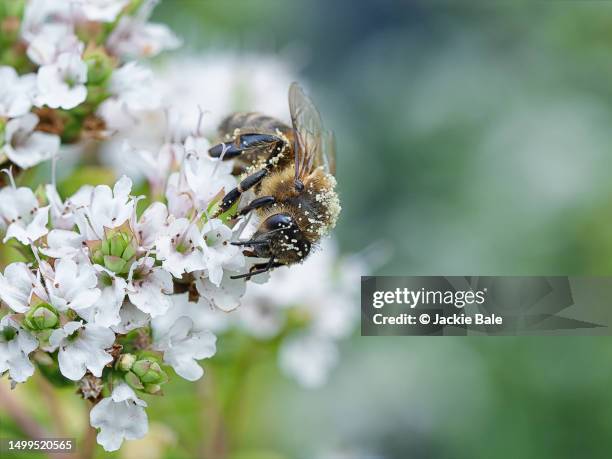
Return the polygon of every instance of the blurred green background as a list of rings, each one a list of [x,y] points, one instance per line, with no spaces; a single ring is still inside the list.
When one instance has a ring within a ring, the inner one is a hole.
[[[343,252],[353,253],[381,240],[391,248],[391,256],[376,274],[532,275],[612,275],[612,3],[595,1],[434,2],[325,0],[168,0],[159,4],[153,19],[166,23],[184,38],[187,51],[223,50],[274,53],[296,66],[329,127],[335,129],[338,146],[338,181],[344,209],[336,234]],[[342,345],[342,360],[326,387],[308,392],[280,375],[273,355],[263,355],[251,375],[236,416],[235,459],[316,458],[328,459],[479,458],[608,458],[612,449],[612,340],[605,337],[362,338],[357,335]],[[202,434],[198,426],[208,407],[202,400],[201,387],[177,379],[167,388],[167,395],[150,403],[149,414],[157,441],[154,451],[167,458],[191,458]],[[142,457],[142,450],[126,449],[116,457]]]

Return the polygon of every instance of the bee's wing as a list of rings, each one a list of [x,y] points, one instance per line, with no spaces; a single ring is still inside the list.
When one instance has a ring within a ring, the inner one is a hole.
[[[323,142],[323,146],[322,151],[321,160],[320,164],[315,163],[315,167],[323,166],[325,171],[335,176],[336,170],[336,140],[333,131],[324,131]]]
[[[319,165],[325,165],[326,161],[323,158],[323,133],[321,117],[318,111],[312,102],[304,93],[302,89],[296,82],[291,84],[289,91],[289,106],[294,134],[295,176],[296,179],[303,178]]]

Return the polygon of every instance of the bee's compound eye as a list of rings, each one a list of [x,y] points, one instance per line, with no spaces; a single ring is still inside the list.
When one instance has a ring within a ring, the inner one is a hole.
[[[270,216],[264,222],[263,226],[269,230],[282,229],[287,229],[295,225],[291,216],[285,213],[279,213]]]

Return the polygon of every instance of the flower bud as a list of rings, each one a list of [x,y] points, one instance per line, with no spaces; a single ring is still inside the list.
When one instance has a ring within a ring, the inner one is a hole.
[[[139,380],[143,385],[157,385],[166,383],[168,380],[168,376],[157,362],[149,358],[136,361],[132,366],[130,370]]]
[[[108,233],[105,239],[92,249],[92,262],[103,266],[117,274],[124,274],[129,272],[130,267],[136,258],[136,251],[137,247],[136,242],[132,234],[122,231],[114,231]]]
[[[129,371],[132,367],[133,365],[136,361],[136,356],[128,353],[129,354],[122,354],[119,358],[117,364],[117,368],[122,371]]]
[[[125,381],[134,389],[142,390],[150,394],[156,394],[160,392],[160,386],[168,382],[168,376],[157,361],[150,357],[144,357],[134,362],[133,362],[124,377]],[[121,363],[120,361],[119,366],[120,368]]]
[[[113,256],[104,256],[104,260],[103,265],[108,269],[118,274],[127,272],[126,265],[127,265],[126,261],[119,257]]]
[[[114,234],[109,241],[110,255],[118,257],[121,257],[129,242],[129,236],[124,233],[119,232]]]
[[[152,361],[150,360],[144,359],[146,360],[140,360],[135,363],[132,368],[132,370],[135,374],[139,376],[139,377],[145,374],[149,369],[151,365]]]
[[[144,390],[146,393],[153,394],[158,394],[161,390],[161,386],[158,384],[147,384],[144,386]]]
[[[89,46],[84,53],[83,58],[88,68],[87,79],[89,85],[100,85],[105,83],[112,73],[115,66],[115,64],[112,57],[108,55],[103,47]]]
[[[59,322],[58,312],[50,305],[46,303],[42,303],[29,309],[30,310],[25,314],[24,325],[31,330],[38,331],[51,329],[56,327]]]
[[[134,389],[136,389],[140,390],[144,389],[144,386],[138,377],[138,376],[134,374],[134,373],[130,371],[125,374],[124,378],[128,385]]]

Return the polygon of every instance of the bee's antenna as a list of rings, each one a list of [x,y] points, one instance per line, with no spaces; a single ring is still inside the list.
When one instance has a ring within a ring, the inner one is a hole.
[[[262,245],[268,245],[270,241],[266,240],[257,240],[249,239],[251,240],[241,241],[236,241],[230,242],[231,245],[240,246]]]

